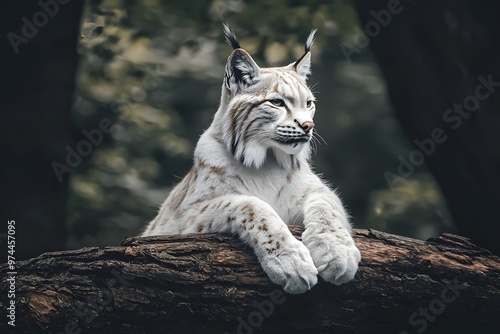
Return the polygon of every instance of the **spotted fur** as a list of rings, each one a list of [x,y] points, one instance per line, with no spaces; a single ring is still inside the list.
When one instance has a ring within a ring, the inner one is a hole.
[[[348,217],[338,196],[313,173],[308,162],[310,155],[310,144],[314,129],[315,98],[305,81],[310,73],[311,51],[315,31],[311,32],[305,46],[305,53],[300,59],[284,67],[261,68],[240,45],[234,33],[226,25],[224,30],[227,41],[234,49],[226,64],[220,104],[212,123],[199,140],[194,153],[194,164],[190,172],[171,192],[154,220],[150,222],[142,236],[187,233],[232,233],[252,247],[266,273],[273,282],[282,286],[288,293],[302,293],[316,285],[318,274],[326,280],[336,284],[342,284],[352,279],[357,271],[360,254],[352,238]],[[300,242],[291,235],[286,224],[298,224],[306,226]]]

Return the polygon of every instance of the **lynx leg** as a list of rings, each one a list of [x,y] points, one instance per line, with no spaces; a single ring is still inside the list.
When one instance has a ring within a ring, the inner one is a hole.
[[[358,268],[358,264],[361,259],[361,255],[355,244],[351,234],[351,227],[349,224],[347,215],[338,196],[328,189],[324,189],[328,192],[319,193],[315,192],[310,194],[306,200],[304,207],[304,224],[306,228],[302,236],[304,245],[308,248],[321,277],[328,281],[338,285],[345,283],[354,278]]]
[[[195,210],[190,210],[187,219],[189,224],[184,232],[218,232],[235,234],[252,247],[268,277],[275,283],[281,285],[286,292],[295,294],[304,292],[312,288],[317,282],[317,271],[312,260],[308,249],[291,234],[287,226],[269,204],[255,197],[239,195],[228,195],[200,203]]]

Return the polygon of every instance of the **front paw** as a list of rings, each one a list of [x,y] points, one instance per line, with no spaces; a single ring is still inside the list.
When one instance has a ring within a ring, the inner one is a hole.
[[[337,285],[343,284],[353,279],[357,271],[359,263],[361,259],[361,255],[352,238],[348,230],[343,227],[327,227],[317,224],[310,224],[302,235],[303,242],[309,250],[312,258],[320,276],[324,279]]]
[[[315,266],[308,249],[300,242],[293,238],[281,252],[274,252],[266,255],[261,258],[261,264],[264,270],[272,281],[277,284],[283,286],[285,292],[293,294],[300,294],[312,288],[317,282],[317,276],[318,272]]]

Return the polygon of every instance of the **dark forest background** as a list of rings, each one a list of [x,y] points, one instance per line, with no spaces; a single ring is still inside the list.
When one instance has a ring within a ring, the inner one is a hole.
[[[228,22],[236,32],[242,45],[261,66],[282,66],[302,55],[304,42],[311,29],[318,28],[313,54],[313,74],[310,80],[318,99],[316,119],[317,130],[327,143],[319,146],[313,159],[316,170],[340,192],[357,228],[372,228],[423,239],[445,232],[461,233],[494,250],[499,228],[499,121],[500,93],[492,91],[455,130],[442,118],[449,108],[475,94],[481,76],[500,82],[499,27],[494,15],[498,6],[486,1],[401,1],[396,8],[393,1],[255,1],[227,0],[201,1],[158,1],[93,0],[56,3],[47,10],[37,2],[1,2],[1,94],[0,133],[2,194],[0,206],[3,221],[16,219],[18,256],[25,258],[50,250],[118,244],[125,236],[137,235],[153,217],[173,185],[189,170],[195,143],[218,107],[224,64],[232,49],[223,42],[221,22]],[[439,127],[447,137],[413,167],[400,169],[402,162],[418,158],[415,140],[424,141]],[[29,38],[23,35],[23,17],[42,23],[41,10],[48,18]],[[25,39],[13,48],[13,33]]]

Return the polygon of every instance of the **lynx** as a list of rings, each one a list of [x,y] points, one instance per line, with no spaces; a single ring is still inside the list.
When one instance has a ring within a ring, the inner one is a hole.
[[[311,141],[314,131],[315,98],[306,81],[311,72],[311,50],[316,30],[312,31],[305,44],[305,53],[296,61],[284,67],[261,68],[240,45],[234,33],[224,25],[225,40],[234,48],[226,63],[219,107],[210,126],[199,139],[194,154],[194,166],[184,178],[171,192],[154,220],[150,222],[142,236],[169,234],[206,233],[229,233],[237,236],[253,249],[263,269],[272,282],[282,286],[287,293],[297,294],[310,290],[317,282],[317,275],[337,285],[347,282],[355,276],[361,256],[353,240],[348,216],[338,196],[312,170],[308,162],[311,152]],[[301,242],[290,233],[287,224],[305,226]]]

